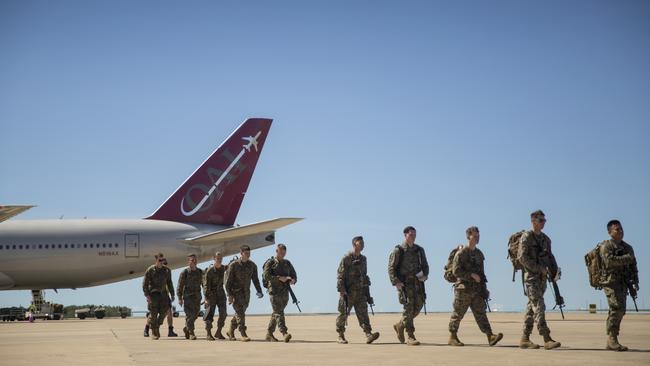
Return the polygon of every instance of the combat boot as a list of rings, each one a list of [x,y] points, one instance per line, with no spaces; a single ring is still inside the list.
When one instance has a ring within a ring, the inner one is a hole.
[[[218,327],[214,335],[215,338],[217,339],[224,340],[225,338],[223,334],[222,333],[222,327]]]
[[[231,326],[229,330],[226,333],[227,336],[229,341],[234,341],[236,340],[234,332],[236,332],[235,331],[234,327]]]
[[[168,337],[177,337],[178,335],[174,332],[173,327],[174,326],[169,326],[168,329]]]
[[[520,341],[520,343],[519,347],[522,349],[539,349],[540,347],[539,345],[534,343],[530,340],[529,335],[523,335]]]
[[[283,334],[283,339],[285,343],[288,343],[291,339],[292,337],[290,333],[286,332],[284,333]]]
[[[497,333],[499,334],[491,334],[487,335],[488,342],[490,346],[494,346],[495,345],[503,338],[503,334],[501,333]]]
[[[451,332],[450,335],[448,342],[448,345],[453,346],[464,346],[464,343],[460,341],[458,337],[456,332]]]
[[[406,341],[407,345],[413,346],[417,346],[421,343],[417,340],[412,332],[410,332],[409,334],[408,332],[408,337]]]
[[[241,330],[240,332],[242,336],[242,339],[241,337],[240,341],[245,342],[249,342],[251,340],[247,335],[246,331],[245,330]]]
[[[269,331],[266,335],[265,340],[271,342],[278,342],[278,339],[274,337],[273,333]]]
[[[616,351],[628,351],[628,347],[621,345],[618,340],[616,335],[612,335],[610,334],[608,338],[607,345],[606,349]]]
[[[188,339],[190,338],[190,334],[188,328],[186,327],[184,327],[183,330],[185,338]]]
[[[544,348],[547,350],[549,350],[560,347],[561,345],[561,343],[553,340],[550,336],[550,333],[544,335]]]
[[[215,339],[212,334],[211,332],[211,328],[206,328],[207,335],[206,338],[208,341],[214,341]]]
[[[348,341],[345,339],[344,332],[338,332],[339,336],[337,342],[337,343],[342,344],[348,344]]]
[[[157,328],[151,328],[152,333],[152,337],[150,337],[154,340],[158,340],[160,338],[159,329]]]
[[[397,337],[400,343],[404,344],[405,342],[405,337],[404,333],[405,329],[401,321],[399,321],[399,322],[393,325],[393,327],[397,335]]]
[[[369,332],[367,333],[366,334],[366,344],[370,344],[380,337],[380,336],[379,332],[373,332],[375,333]]]
[[[143,332],[144,337],[149,337],[149,329],[150,329],[149,325],[146,325],[144,329],[144,334]]]

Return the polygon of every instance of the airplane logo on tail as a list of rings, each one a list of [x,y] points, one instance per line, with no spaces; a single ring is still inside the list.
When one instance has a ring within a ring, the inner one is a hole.
[[[186,211],[184,208],[185,197],[181,200],[180,209],[184,216],[192,216],[200,210],[220,184],[229,173],[237,164],[246,152],[250,152],[252,147],[258,152],[258,140],[262,132],[261,130],[254,136],[243,137],[241,138],[249,143],[242,145],[242,149],[239,153],[217,180],[193,209]]]

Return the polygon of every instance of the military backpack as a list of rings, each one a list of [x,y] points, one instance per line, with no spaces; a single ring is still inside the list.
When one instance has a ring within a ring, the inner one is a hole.
[[[268,266],[272,266],[275,259],[274,257],[271,257],[265,261],[262,268],[265,272]],[[263,285],[267,290],[271,287],[271,285],[270,281],[268,281],[263,277],[262,279]]]
[[[601,276],[603,272],[603,263],[602,258],[600,254],[600,248],[601,244],[597,244],[595,248],[588,252],[585,256],[585,263],[587,267],[590,285],[597,289],[601,289]]]
[[[453,273],[452,267],[454,258],[459,251],[463,248],[463,245],[458,245],[460,246],[455,247],[450,253],[448,257],[447,263],[444,268],[444,276],[443,274],[444,279],[451,283],[455,283],[457,280],[457,278]]]
[[[510,260],[513,266],[513,282],[514,280],[514,273],[519,270],[523,270],[523,266],[518,259],[518,254],[522,235],[527,231],[522,230],[511,235],[508,241],[508,252],[507,259],[511,259]]]

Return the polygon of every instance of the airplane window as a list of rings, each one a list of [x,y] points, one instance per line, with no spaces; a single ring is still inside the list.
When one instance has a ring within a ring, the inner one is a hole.
[[[119,244],[117,243],[115,243],[115,248],[118,248]]]
[[[94,248],[94,244],[91,243],[90,246],[90,248]]]
[[[30,245],[26,245],[25,248],[26,249],[30,249]]]
[[[106,243],[103,243],[102,246],[104,248],[106,248]]]
[[[19,249],[23,249],[23,245],[19,245]]]
[[[87,243],[84,243],[83,246],[85,248],[87,248]]]
[[[39,249],[42,249],[43,247],[43,245],[41,244],[39,244]]]
[[[62,245],[60,244],[58,244],[58,248],[61,249],[62,247]]]
[[[0,250],[4,249],[3,248],[2,244],[1,246],[0,244]]]
[[[49,249],[49,244],[46,244],[45,247],[45,249]]]
[[[13,244],[12,249],[16,249],[16,245],[14,245]]]
[[[112,248],[112,243],[109,243],[108,246],[110,248]]]
[[[64,248],[68,248],[68,244],[66,244],[65,243]]]

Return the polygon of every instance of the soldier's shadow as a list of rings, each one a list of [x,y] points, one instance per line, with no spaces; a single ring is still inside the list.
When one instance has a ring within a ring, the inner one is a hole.
[[[610,352],[614,352],[616,351],[609,350],[602,348],[584,348],[562,347],[556,350],[561,351],[595,351]],[[620,352],[618,353],[624,353],[628,352],[637,353],[650,353],[650,350],[638,349],[629,349],[628,351]]]

